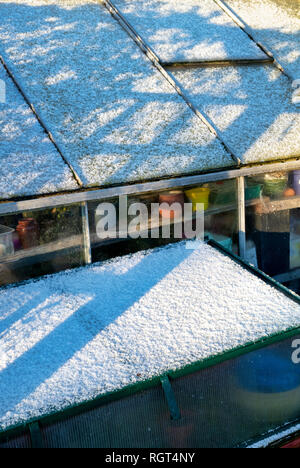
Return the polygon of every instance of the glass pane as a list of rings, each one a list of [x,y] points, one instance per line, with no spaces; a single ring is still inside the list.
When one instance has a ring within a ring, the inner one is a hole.
[[[300,171],[293,171],[289,173],[285,172],[272,173],[247,178],[246,199],[247,253],[247,259],[268,274],[297,292],[300,292],[300,175]]]
[[[209,191],[209,196],[207,209],[205,212],[205,233],[228,249],[238,254],[238,242],[237,238],[238,226],[237,195],[237,184],[236,180],[228,180],[207,184],[206,185]]]
[[[83,241],[81,211],[81,205],[71,205],[73,206],[55,208],[48,210],[22,213],[17,215],[0,217],[0,286],[9,284],[52,273],[83,264]]]
[[[221,243],[224,247],[237,252],[237,205],[236,180],[231,180],[148,194],[117,198],[108,200],[89,203],[89,217],[93,256],[93,261],[98,261],[138,251],[165,245],[174,242],[199,237],[199,231]],[[204,217],[204,229],[200,225],[200,216]]]

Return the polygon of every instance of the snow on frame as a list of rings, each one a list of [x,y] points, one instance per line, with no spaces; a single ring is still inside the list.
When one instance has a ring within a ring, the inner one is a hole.
[[[227,0],[225,1],[244,22],[253,30],[255,37],[273,53],[281,64],[294,79],[300,79],[300,4],[299,0]]]
[[[213,0],[113,0],[112,4],[116,5],[130,23],[151,47],[161,60],[166,62],[175,61],[191,61],[237,59],[248,59],[267,58],[261,50],[224,12]]]
[[[14,1],[0,0],[0,42],[8,63],[20,80],[38,111],[43,117],[67,159],[86,186],[117,184],[191,173],[234,165],[233,160],[216,138],[188,107],[184,101],[154,67],[132,40],[99,2],[83,1],[60,1],[20,0]]]
[[[160,249],[144,252],[83,268],[58,274],[19,286],[0,290],[0,339],[1,355],[6,357],[0,362],[0,427],[4,429],[13,424],[90,399],[100,395],[212,356],[300,324],[300,306],[210,246],[203,244],[196,250],[187,250],[184,242]]]
[[[273,65],[263,66],[216,67],[188,70],[180,70],[172,72],[194,105],[207,116],[215,125],[221,137],[233,150],[235,154],[244,164],[248,164],[295,157],[300,156],[300,109],[292,103],[293,89],[290,80]]]
[[[4,102],[0,102],[0,199],[7,199],[13,197],[35,195],[79,188],[70,169],[65,163],[41,127],[33,113],[0,63],[0,81],[5,84]]]

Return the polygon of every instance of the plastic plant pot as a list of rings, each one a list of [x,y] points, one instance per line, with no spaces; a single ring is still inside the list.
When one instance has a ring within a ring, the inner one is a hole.
[[[198,187],[185,191],[185,194],[189,201],[193,203],[193,211],[197,211],[197,203],[203,205],[203,207],[204,211],[208,209],[209,205],[209,201],[210,189],[206,187]]]
[[[7,255],[12,255],[14,254],[14,250],[13,237],[14,229],[1,225],[0,226],[0,257],[3,257]]]
[[[161,207],[159,211],[161,217],[166,218],[174,219],[176,217],[182,217],[183,215],[184,199],[184,195],[182,191],[172,191],[168,192],[164,192],[159,195],[159,203],[161,204],[163,203],[170,206]],[[176,203],[178,208],[171,206]]]
[[[256,185],[248,187],[245,190],[245,200],[247,201],[260,198],[262,190],[262,185]]]
[[[264,181],[264,185],[263,192],[265,196],[268,196],[272,198],[278,198],[282,196],[287,186],[288,182],[288,177],[285,173],[284,175],[280,174],[269,174],[265,176]]]

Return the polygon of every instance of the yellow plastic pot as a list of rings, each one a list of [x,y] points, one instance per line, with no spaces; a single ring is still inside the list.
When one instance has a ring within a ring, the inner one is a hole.
[[[185,191],[185,194],[189,200],[189,201],[193,203],[193,211],[197,211],[197,203],[202,204],[204,210],[207,210],[209,205],[209,201],[210,189],[206,187],[198,187]]]

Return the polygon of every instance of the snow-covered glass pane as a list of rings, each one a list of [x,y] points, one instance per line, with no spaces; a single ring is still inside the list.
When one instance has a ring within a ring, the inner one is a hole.
[[[219,134],[243,164],[249,164],[291,158],[300,155],[300,110],[293,102],[296,90],[289,79],[273,65],[257,66],[213,67],[172,71],[174,76],[188,94],[191,101],[196,107],[208,117],[218,130]]]
[[[227,0],[227,3],[234,11],[253,31],[255,38],[269,49],[276,57],[288,73],[296,79],[300,77],[300,7],[299,0]]]
[[[44,131],[42,127],[7,73],[0,62],[0,200],[30,196],[36,196],[56,192],[77,189],[78,185],[71,171]]]
[[[91,2],[87,0],[74,1],[22,0],[14,2],[0,0],[0,39],[7,63],[18,78],[37,111],[43,118],[65,157],[85,187],[127,183],[200,172],[234,165],[234,161],[215,136],[201,120],[195,115],[165,78],[153,66],[130,37],[99,2]]]
[[[119,9],[130,23],[156,54],[162,62],[220,60],[233,59],[255,59],[268,58],[262,51],[234,22],[213,0],[120,0],[112,1]]]
[[[292,289],[299,293],[300,289],[300,171],[293,171],[289,173],[283,172],[270,173],[263,175],[248,177],[246,183],[247,260]]]
[[[269,336],[299,325],[300,304],[213,247],[204,243],[194,250],[187,250],[185,241],[168,247],[140,252],[91,266],[60,273],[11,288],[1,288],[0,293],[1,373],[0,388],[0,428],[4,429],[32,418],[38,418],[50,412],[63,410],[71,406],[149,379],[168,373],[242,347],[261,340]],[[221,417],[229,399],[236,401],[241,398],[242,410],[250,400],[249,393],[255,393],[250,403],[256,405],[256,393],[260,393],[260,401],[264,400],[264,390],[284,401],[286,391],[295,392],[296,407],[276,408],[277,416],[270,412],[269,418],[278,419],[278,412],[286,416],[299,415],[299,396],[300,376],[296,363],[299,358],[299,350],[289,345],[289,362],[274,358],[273,362],[256,359],[256,365],[243,372],[243,367],[230,369],[227,382],[212,369],[212,380],[206,379],[204,374],[197,393],[200,424],[196,425],[201,435],[209,423],[211,431],[219,419],[216,412],[209,422],[202,415],[207,403],[209,413],[215,404]],[[225,411],[229,418],[240,417],[240,412]],[[202,387],[209,395],[209,399],[200,399]],[[178,397],[178,402],[182,411],[188,409]],[[99,429],[102,433],[108,426],[100,424]],[[239,398],[235,389],[242,390]],[[193,415],[186,413],[192,423]],[[165,402],[166,416],[170,419]],[[285,403],[293,402],[290,396]],[[283,370],[278,378],[278,368]],[[253,416],[250,407],[247,414]],[[189,397],[193,398],[194,392],[190,392]]]
[[[77,205],[66,207],[61,207],[50,210],[21,213],[17,215],[0,217],[0,286],[25,280],[46,274],[53,273],[83,264],[83,239],[82,230],[81,207]]]

